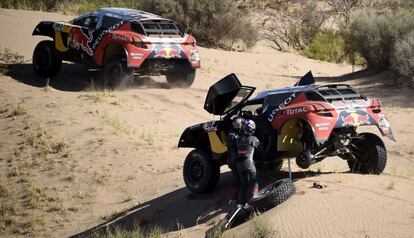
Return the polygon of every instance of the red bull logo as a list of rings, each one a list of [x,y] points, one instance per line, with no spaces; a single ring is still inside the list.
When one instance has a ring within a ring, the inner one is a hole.
[[[166,47],[156,50],[155,56],[153,57],[160,58],[167,58],[165,59],[174,58],[178,58],[182,57],[180,55],[181,51],[180,49],[176,49],[169,47]]]
[[[72,36],[72,40],[71,45],[73,48],[77,49],[81,48],[84,51],[89,55],[91,56],[93,55],[93,51],[89,44],[92,40],[93,36],[93,31],[88,31],[88,35],[85,34],[81,29],[77,28],[73,28],[73,32],[71,32]]]
[[[368,115],[364,115],[356,113],[350,113],[350,114],[346,116],[342,116],[342,126],[357,126],[370,123]]]
[[[360,125],[361,124],[370,124],[368,115],[359,115],[358,120]]]

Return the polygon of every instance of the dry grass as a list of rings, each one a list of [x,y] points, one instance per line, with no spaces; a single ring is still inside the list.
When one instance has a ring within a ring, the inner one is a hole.
[[[24,192],[25,206],[28,208],[37,208],[41,206],[42,204],[46,199],[47,198],[43,190],[39,187],[35,185],[29,183],[25,188],[23,192]]]
[[[129,237],[138,238],[157,238],[162,237],[162,235],[167,231],[165,231],[161,228],[157,226],[150,228],[147,230],[142,229],[142,228],[137,225],[136,225],[131,229],[119,228],[119,227],[110,232],[105,234],[101,234],[97,233],[91,237],[98,238],[125,238]]]
[[[39,150],[40,154],[55,154],[64,151],[68,146],[68,144],[63,140],[56,140],[46,129],[41,126],[36,126],[36,125],[31,128],[31,129],[26,136],[26,144],[27,144]]]
[[[81,95],[77,98],[84,98],[94,103],[101,103],[105,102],[109,99],[117,99],[117,98],[113,91],[106,90],[102,90],[95,88],[90,88],[89,91],[91,91],[90,93]],[[119,100],[114,100],[117,101]]]
[[[117,114],[110,114],[105,110],[103,110],[99,112],[100,116],[104,121],[106,123],[112,127],[115,131],[115,133],[122,132],[127,133],[131,132],[130,131],[128,127],[125,122],[126,121],[121,120]]]
[[[257,238],[267,238],[274,237],[276,236],[276,232],[273,229],[258,213],[254,213],[254,214],[251,221],[252,223],[252,228],[250,233],[250,237]]]
[[[12,51],[10,48],[6,48],[0,47],[0,74],[6,74],[8,73],[10,69],[10,65],[16,64],[20,64],[24,63],[24,56]]]
[[[26,107],[23,103],[18,103],[13,110],[11,114],[13,116],[17,116],[24,115],[28,113],[28,109]]]
[[[387,190],[389,191],[396,190],[396,185],[394,181],[392,181],[388,183],[386,187]]]

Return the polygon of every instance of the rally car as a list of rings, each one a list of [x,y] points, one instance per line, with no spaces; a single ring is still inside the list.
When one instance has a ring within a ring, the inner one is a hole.
[[[380,174],[385,169],[387,158],[386,148],[380,137],[371,133],[359,133],[355,130],[360,126],[377,126],[381,134],[395,141],[388,121],[382,110],[379,100],[375,98],[369,98],[357,92],[347,84],[333,84],[317,86],[310,71],[293,87],[277,89],[262,92],[249,100],[256,88],[248,86],[243,86],[234,74],[230,74],[210,87],[205,102],[204,109],[214,115],[220,115],[220,120],[211,121],[188,127],[181,135],[178,146],[194,148],[185,159],[183,171],[185,184],[193,193],[202,193],[212,191],[218,183],[220,172],[220,166],[226,164],[228,155],[227,150],[226,135],[231,129],[232,119],[238,116],[254,120],[257,126],[256,135],[261,143],[262,150],[255,152],[254,159],[257,167],[272,168],[280,171],[283,162],[283,158],[294,157],[298,166],[305,169],[313,164],[331,156],[338,156],[347,161],[351,171],[366,173]]]
[[[67,22],[42,21],[35,28],[32,35],[48,36],[53,39],[39,42],[34,50],[33,57],[33,68],[37,75],[50,77],[56,75],[61,68],[62,60],[84,64],[91,69],[103,69],[104,79],[109,86],[116,87],[132,81],[134,74],[151,75],[166,75],[167,81],[171,84],[189,88],[194,81],[196,69],[200,67],[200,57],[196,45],[195,37],[185,33],[174,21],[144,11],[120,8],[103,8],[95,12],[86,14]]]

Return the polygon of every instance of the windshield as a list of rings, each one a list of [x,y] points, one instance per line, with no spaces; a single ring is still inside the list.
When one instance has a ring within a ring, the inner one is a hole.
[[[251,94],[254,89],[250,88],[246,88],[242,87],[238,92],[235,97],[234,97],[232,101],[226,108],[224,112],[225,113],[226,113],[242,102],[246,100]]]

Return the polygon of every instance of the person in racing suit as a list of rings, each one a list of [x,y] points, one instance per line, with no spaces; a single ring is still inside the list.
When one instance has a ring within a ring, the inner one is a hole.
[[[239,192],[240,182],[239,175],[237,171],[236,161],[237,155],[237,149],[236,142],[238,138],[240,135],[244,120],[242,117],[238,116],[238,117],[234,118],[232,122],[232,128],[230,132],[227,136],[228,157],[227,162],[228,165],[231,170],[233,179],[233,188],[231,192],[231,199],[232,201],[236,201],[238,197]]]
[[[244,120],[243,127],[239,137],[238,137],[236,142],[237,154],[236,168],[239,176],[240,182],[240,190],[238,198],[238,204],[245,206],[250,200],[258,191],[258,185],[256,175],[256,168],[253,159],[255,149],[259,149],[260,142],[254,135],[255,130],[256,126],[253,120]]]

